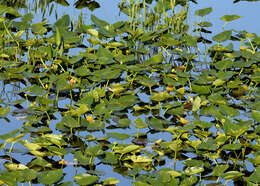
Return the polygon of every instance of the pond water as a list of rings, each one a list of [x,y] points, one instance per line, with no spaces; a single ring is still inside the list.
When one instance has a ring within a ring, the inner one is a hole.
[[[69,7],[53,4],[60,21],[56,21],[55,14],[45,15],[48,25],[42,21],[42,12],[34,13],[33,26],[24,26],[14,24],[21,32],[10,30],[13,22],[7,19],[1,20],[1,39],[3,43],[1,53],[1,118],[0,131],[1,159],[0,184],[15,185],[18,181],[35,185],[61,183],[69,185],[77,184],[82,185],[150,185],[190,185],[216,183],[229,185],[250,184],[259,184],[259,137],[260,130],[259,69],[260,54],[257,50],[260,45],[259,39],[260,25],[255,23],[255,17],[260,3],[243,1],[235,4],[231,1],[197,1],[198,4],[190,3],[187,19],[183,18],[188,6],[177,6],[175,10],[178,15],[172,18],[174,24],[168,20],[173,27],[180,25],[177,29],[166,29],[163,20],[155,30],[153,25],[147,28],[137,25],[141,16],[119,14],[118,4],[122,1],[100,1],[101,7],[92,12],[73,8],[74,1],[68,1]],[[207,35],[202,31],[192,32],[202,22],[207,23],[211,22],[214,26],[202,27],[213,32]],[[243,16],[229,23],[223,28],[224,21],[220,19],[223,15],[236,15]],[[163,12],[166,5],[161,1],[154,1],[150,7],[158,6],[158,14],[167,17]],[[214,43],[199,43],[195,36],[206,38]],[[246,35],[246,39],[237,34],[243,30],[257,35]],[[191,27],[187,32],[183,27],[186,23]],[[76,30],[73,34],[67,33],[67,28]],[[22,24],[31,18],[21,17]],[[10,14],[15,16],[14,10],[5,9]],[[131,0],[133,12],[138,9]],[[105,22],[116,23],[112,28]],[[121,22],[130,20],[130,26]],[[82,15],[83,23],[77,23]],[[231,34],[237,41],[231,40]],[[23,13],[29,10],[18,10]],[[171,3],[179,1],[167,1]]]

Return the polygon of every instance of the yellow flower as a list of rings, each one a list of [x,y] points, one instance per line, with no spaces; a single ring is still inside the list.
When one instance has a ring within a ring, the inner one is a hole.
[[[91,116],[89,114],[87,117],[87,121],[89,122],[93,122],[94,120],[95,119]]]
[[[35,101],[29,106],[34,107],[35,107],[37,103]]]
[[[182,52],[183,52],[183,50],[179,48],[175,48],[177,51]]]
[[[189,121],[181,117],[179,120],[182,124],[186,124],[190,122]]]
[[[166,88],[167,92],[170,92],[174,91],[174,87],[170,86],[167,86]]]
[[[76,79],[74,78],[73,77],[70,81],[71,86],[72,85],[76,84]]]
[[[57,163],[64,165],[69,164],[69,162],[64,160],[62,160]]]
[[[245,47],[241,45],[240,47],[240,51],[247,50],[248,48],[249,47]]]
[[[242,88],[246,91],[248,91],[250,89],[246,86],[242,86]]]

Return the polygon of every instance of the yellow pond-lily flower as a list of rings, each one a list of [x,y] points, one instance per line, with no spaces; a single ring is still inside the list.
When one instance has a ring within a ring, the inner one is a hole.
[[[87,117],[87,121],[89,122],[93,122],[94,120],[95,119],[91,116],[89,114]]]
[[[188,124],[189,122],[189,121],[181,117],[180,120],[179,118],[180,123],[184,124]]]

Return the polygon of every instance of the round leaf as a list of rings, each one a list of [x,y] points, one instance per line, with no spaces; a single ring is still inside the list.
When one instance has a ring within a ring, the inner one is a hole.
[[[226,22],[229,22],[240,18],[243,16],[235,15],[225,15],[220,18],[220,19]]]

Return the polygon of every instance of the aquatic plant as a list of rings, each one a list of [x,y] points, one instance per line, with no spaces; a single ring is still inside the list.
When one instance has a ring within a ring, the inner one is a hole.
[[[91,25],[83,19],[81,13],[77,20],[71,19],[70,15],[60,15],[54,24],[50,24],[47,18],[39,22],[33,22],[35,12],[21,13],[20,8],[29,7],[11,7],[8,3],[0,5],[0,78],[2,86],[0,114],[2,122],[17,123],[17,128],[13,130],[1,131],[1,158],[4,167],[0,172],[0,184],[15,185],[19,183],[73,185],[114,185],[126,182],[137,186],[156,185],[194,185],[198,184],[213,185],[223,184],[244,185],[258,185],[260,181],[259,155],[260,111],[259,89],[260,73],[260,37],[256,34],[245,31],[225,30],[225,24],[241,17],[237,15],[225,15],[220,19],[225,22],[222,32],[212,36],[210,31],[214,24],[203,19],[213,11],[212,7],[197,10],[194,16],[198,16],[200,21],[194,26],[188,22],[189,4],[197,1],[169,0],[127,0],[123,0],[118,6],[121,14],[125,14],[129,19],[113,23],[109,23],[91,14]],[[92,11],[100,6],[94,1],[78,1],[74,4],[78,9],[87,7]],[[46,4],[57,3],[66,6],[68,1],[40,1],[35,3],[41,4],[43,17],[48,9],[50,14],[53,8],[47,9]]]

